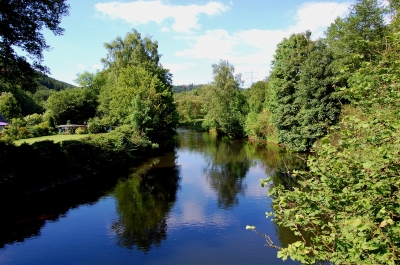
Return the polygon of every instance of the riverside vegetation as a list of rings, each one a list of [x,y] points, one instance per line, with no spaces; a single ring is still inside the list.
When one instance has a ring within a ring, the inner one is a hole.
[[[232,138],[247,137],[282,144],[295,151],[311,151],[307,171],[288,171],[298,181],[289,191],[285,185],[277,184],[269,188],[274,210],[274,219],[280,226],[290,228],[301,240],[284,247],[271,245],[278,248],[278,257],[285,259],[289,258],[308,264],[327,261],[336,264],[400,264],[400,180],[399,176],[400,134],[400,74],[399,1],[391,0],[387,6],[380,0],[357,0],[346,17],[336,19],[327,30],[324,38],[312,41],[310,31],[291,35],[278,44],[269,77],[244,90],[240,75],[235,74],[233,65],[223,60],[212,66],[214,80],[210,84],[188,91],[172,94],[172,75],[159,63],[158,44],[149,37],[143,37],[135,30],[106,44],[107,56],[102,61],[105,69],[94,74],[85,72],[77,76],[78,88],[67,88],[58,92],[42,92],[36,80],[28,84],[13,82],[4,74],[1,80],[0,112],[12,121],[13,126],[3,132],[0,160],[2,165],[7,164],[11,154],[30,149],[27,153],[40,152],[44,160],[35,163],[42,166],[50,164],[46,155],[55,152],[65,159],[71,174],[66,177],[79,173],[70,165],[75,164],[93,174],[93,163],[110,169],[109,165],[141,157],[150,150],[160,149],[169,145],[178,123],[197,126]],[[9,138],[33,132],[32,126],[51,127],[69,121],[76,123],[88,121],[91,133],[104,133],[106,125],[113,127],[112,133],[93,135],[83,141],[71,141],[55,144],[47,142],[15,148]],[[18,124],[28,123],[28,118],[21,119],[23,115],[34,114],[33,105],[46,109],[39,122],[22,130]],[[20,168],[8,169],[2,172],[2,183],[19,183],[27,181],[27,177],[18,179]],[[266,179],[262,184],[269,184],[272,179]]]

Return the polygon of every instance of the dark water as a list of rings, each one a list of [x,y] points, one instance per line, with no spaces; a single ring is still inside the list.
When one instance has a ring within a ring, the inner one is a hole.
[[[118,181],[103,181],[100,186],[97,182],[75,183],[75,187],[65,187],[10,205],[3,205],[0,215],[0,264],[294,264],[290,261],[283,262],[276,258],[277,250],[264,246],[265,240],[251,231],[245,229],[246,225],[255,225],[258,231],[269,235],[276,245],[285,245],[297,240],[289,230],[280,228],[264,216],[266,211],[271,211],[270,202],[267,196],[268,188],[262,188],[259,181],[272,174],[274,184],[281,183],[290,189],[293,184],[293,179],[283,173],[287,167],[302,167],[301,162],[275,146],[268,147],[264,144],[216,137],[210,134],[181,129],[177,138],[177,146],[174,152],[150,160],[135,170],[133,174]]]

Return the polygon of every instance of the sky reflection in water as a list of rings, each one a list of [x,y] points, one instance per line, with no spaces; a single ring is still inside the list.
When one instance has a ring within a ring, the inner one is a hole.
[[[268,190],[260,186],[259,180],[265,178],[270,174],[275,174],[274,180],[292,186],[279,176],[278,169],[283,170],[282,158],[297,167],[301,165],[276,147],[268,148],[264,145],[238,140],[233,141],[226,138],[218,138],[210,134],[184,130],[180,130],[176,151],[154,160],[140,167],[130,178],[120,181],[106,195],[91,203],[85,202],[64,212],[52,221],[46,220],[36,233],[26,233],[25,239],[20,243],[5,242],[5,247],[0,250],[0,263],[5,264],[123,264],[127,263],[158,264],[292,264],[291,260],[284,262],[276,258],[276,250],[264,246],[264,239],[245,229],[245,225],[255,225],[260,232],[268,234],[276,244],[286,244],[296,239],[291,232],[280,228],[265,218],[265,212],[270,210],[270,202],[266,196]],[[18,222],[24,222],[22,217]]]

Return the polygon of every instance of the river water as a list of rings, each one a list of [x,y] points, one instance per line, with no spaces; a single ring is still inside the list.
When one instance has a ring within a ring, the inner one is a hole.
[[[271,200],[267,197],[268,187],[261,187],[260,180],[272,175],[274,184],[282,183],[289,189],[293,184],[291,178],[283,173],[287,167],[302,167],[301,163],[294,157],[277,147],[243,140],[231,140],[227,138],[218,138],[212,134],[183,129],[178,132],[176,150],[161,157],[153,158],[136,169],[132,174],[114,182],[106,183],[100,187],[92,183],[83,184],[78,187],[53,191],[45,196],[22,201],[6,207],[0,215],[0,264],[192,264],[298,264],[291,261],[283,262],[276,257],[277,250],[266,246],[264,238],[245,228],[247,224],[255,226],[259,232],[269,235],[276,245],[286,245],[297,240],[289,230],[279,227],[272,221],[265,218],[265,212],[271,211]]]

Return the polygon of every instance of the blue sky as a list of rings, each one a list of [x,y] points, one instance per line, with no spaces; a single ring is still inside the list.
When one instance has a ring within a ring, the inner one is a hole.
[[[212,81],[212,65],[220,60],[228,60],[235,68],[235,73],[241,73],[247,87],[253,82],[264,79],[269,74],[271,61],[277,44],[290,34],[311,30],[313,39],[323,36],[324,31],[336,17],[346,15],[350,6],[355,1],[335,0],[328,1],[280,0],[222,0],[218,1],[200,0],[124,0],[116,2],[105,0],[67,0],[71,7],[69,16],[63,17],[61,25],[65,30],[64,36],[54,36],[48,31],[44,32],[46,40],[52,48],[44,53],[44,64],[50,68],[52,77],[73,84],[77,74],[84,71],[94,72],[102,67],[100,59],[106,57],[106,51],[103,45],[119,36],[124,37],[133,27],[143,35],[148,35],[158,42],[162,65],[170,70],[174,76],[173,81],[174,85],[189,84],[204,84]]]

